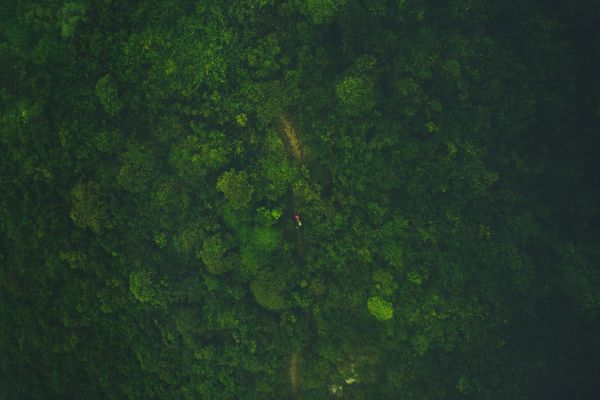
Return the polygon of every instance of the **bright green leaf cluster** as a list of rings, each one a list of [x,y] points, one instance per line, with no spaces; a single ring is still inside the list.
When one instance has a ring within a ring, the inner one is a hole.
[[[392,318],[394,314],[393,304],[377,296],[373,296],[368,299],[367,306],[370,312],[374,317],[380,321],[388,320]]]

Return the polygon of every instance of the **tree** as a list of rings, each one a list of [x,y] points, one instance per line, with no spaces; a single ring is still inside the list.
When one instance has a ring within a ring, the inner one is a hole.
[[[252,276],[262,267],[268,265],[274,252],[278,250],[281,255],[282,247],[282,237],[280,232],[273,227],[259,226],[247,231],[243,234],[241,250],[241,261],[245,275]]]
[[[234,268],[238,261],[236,256],[230,252],[231,248],[231,238],[221,234],[216,234],[205,240],[203,244],[202,249],[198,251],[197,255],[202,261],[209,272],[216,274],[220,274]]]
[[[95,89],[98,97],[104,110],[108,115],[113,116],[117,115],[121,110],[123,106],[122,101],[119,95],[117,83],[114,80],[110,74],[105,74],[97,83]],[[66,31],[71,33],[71,27]]]
[[[125,189],[133,193],[142,193],[146,191],[155,175],[155,160],[153,152],[142,145],[132,145],[126,152],[121,155],[121,166],[117,178],[117,182]]]
[[[239,172],[233,169],[231,169],[220,176],[217,183],[217,189],[225,194],[225,196],[232,208],[239,210],[247,208],[252,198],[253,188],[248,182],[247,176],[245,172]]]
[[[187,180],[191,179],[196,184],[203,183],[208,174],[221,168],[227,162],[230,152],[226,137],[222,132],[216,131],[206,132],[197,128],[194,131],[195,135],[189,135],[172,147],[171,153],[169,158],[170,164],[174,166],[179,176]]]
[[[169,301],[175,300],[170,295],[167,289],[167,282],[163,279],[157,280],[156,274],[152,271],[148,269],[143,269],[132,272],[129,277],[129,289],[134,298],[141,303],[159,307],[165,309]]]
[[[351,75],[344,78],[336,87],[336,95],[344,112],[352,116],[358,116],[374,108],[376,103],[375,88],[373,80],[365,76],[357,76]]]
[[[152,301],[155,296],[155,292],[153,286],[153,281],[151,273],[148,271],[135,271],[130,276],[130,290],[135,299],[143,303],[147,303]]]
[[[86,183],[80,183],[75,186],[71,192],[72,199],[72,207],[70,215],[74,223],[79,227],[91,229],[94,233],[99,234],[106,228],[112,227],[112,223],[109,217],[108,210],[108,206],[102,198],[102,191],[100,185],[96,182],[91,181]]]
[[[393,317],[394,311],[392,303],[385,301],[381,297],[377,296],[373,296],[368,299],[367,305],[370,312],[376,318],[380,321],[390,320]]]
[[[251,283],[250,286],[251,291],[258,303],[269,310],[275,311],[283,309],[287,307],[288,303],[284,296],[286,287],[286,283],[284,275],[277,271],[263,270],[258,275]]]

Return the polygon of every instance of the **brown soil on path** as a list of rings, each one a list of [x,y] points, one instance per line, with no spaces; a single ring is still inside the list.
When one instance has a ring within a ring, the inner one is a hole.
[[[294,125],[290,117],[284,115],[279,118],[278,124],[278,131],[291,157],[298,162],[303,163],[304,161],[304,150],[300,139],[296,132]]]

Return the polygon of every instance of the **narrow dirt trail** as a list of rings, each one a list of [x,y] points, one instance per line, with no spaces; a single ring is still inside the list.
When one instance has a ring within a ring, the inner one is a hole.
[[[297,133],[293,123],[289,117],[285,115],[280,117],[278,124],[278,130],[280,135],[286,146],[289,155],[298,163],[303,164],[304,160],[304,149],[302,145],[301,141]]]
[[[284,144],[289,157],[296,163],[300,165],[304,165],[305,155],[305,149],[295,127],[292,119],[286,115],[282,115],[277,122],[278,133]],[[304,256],[305,249],[304,242],[304,229],[296,229],[296,237],[295,239],[297,252],[300,257]],[[302,206],[301,202],[292,194],[290,195],[289,206],[290,212],[295,213],[300,213]]]
[[[278,133],[284,144],[289,157],[295,162],[300,165],[304,165],[305,150],[290,117],[282,115],[277,122]],[[302,385],[301,378],[301,351],[295,351],[291,354],[289,368],[289,375],[292,398],[296,399],[300,391]],[[300,229],[296,229],[295,241],[298,254],[303,259],[304,249],[304,228]],[[289,209],[294,213],[300,213],[301,207],[300,201],[294,196],[292,191],[289,200]]]

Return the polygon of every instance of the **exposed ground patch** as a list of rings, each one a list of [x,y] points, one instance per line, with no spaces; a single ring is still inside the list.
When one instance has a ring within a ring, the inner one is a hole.
[[[278,131],[281,137],[285,144],[289,154],[292,158],[298,162],[303,163],[304,159],[304,149],[301,141],[297,133],[293,123],[289,116],[284,115],[279,118],[278,124]]]

